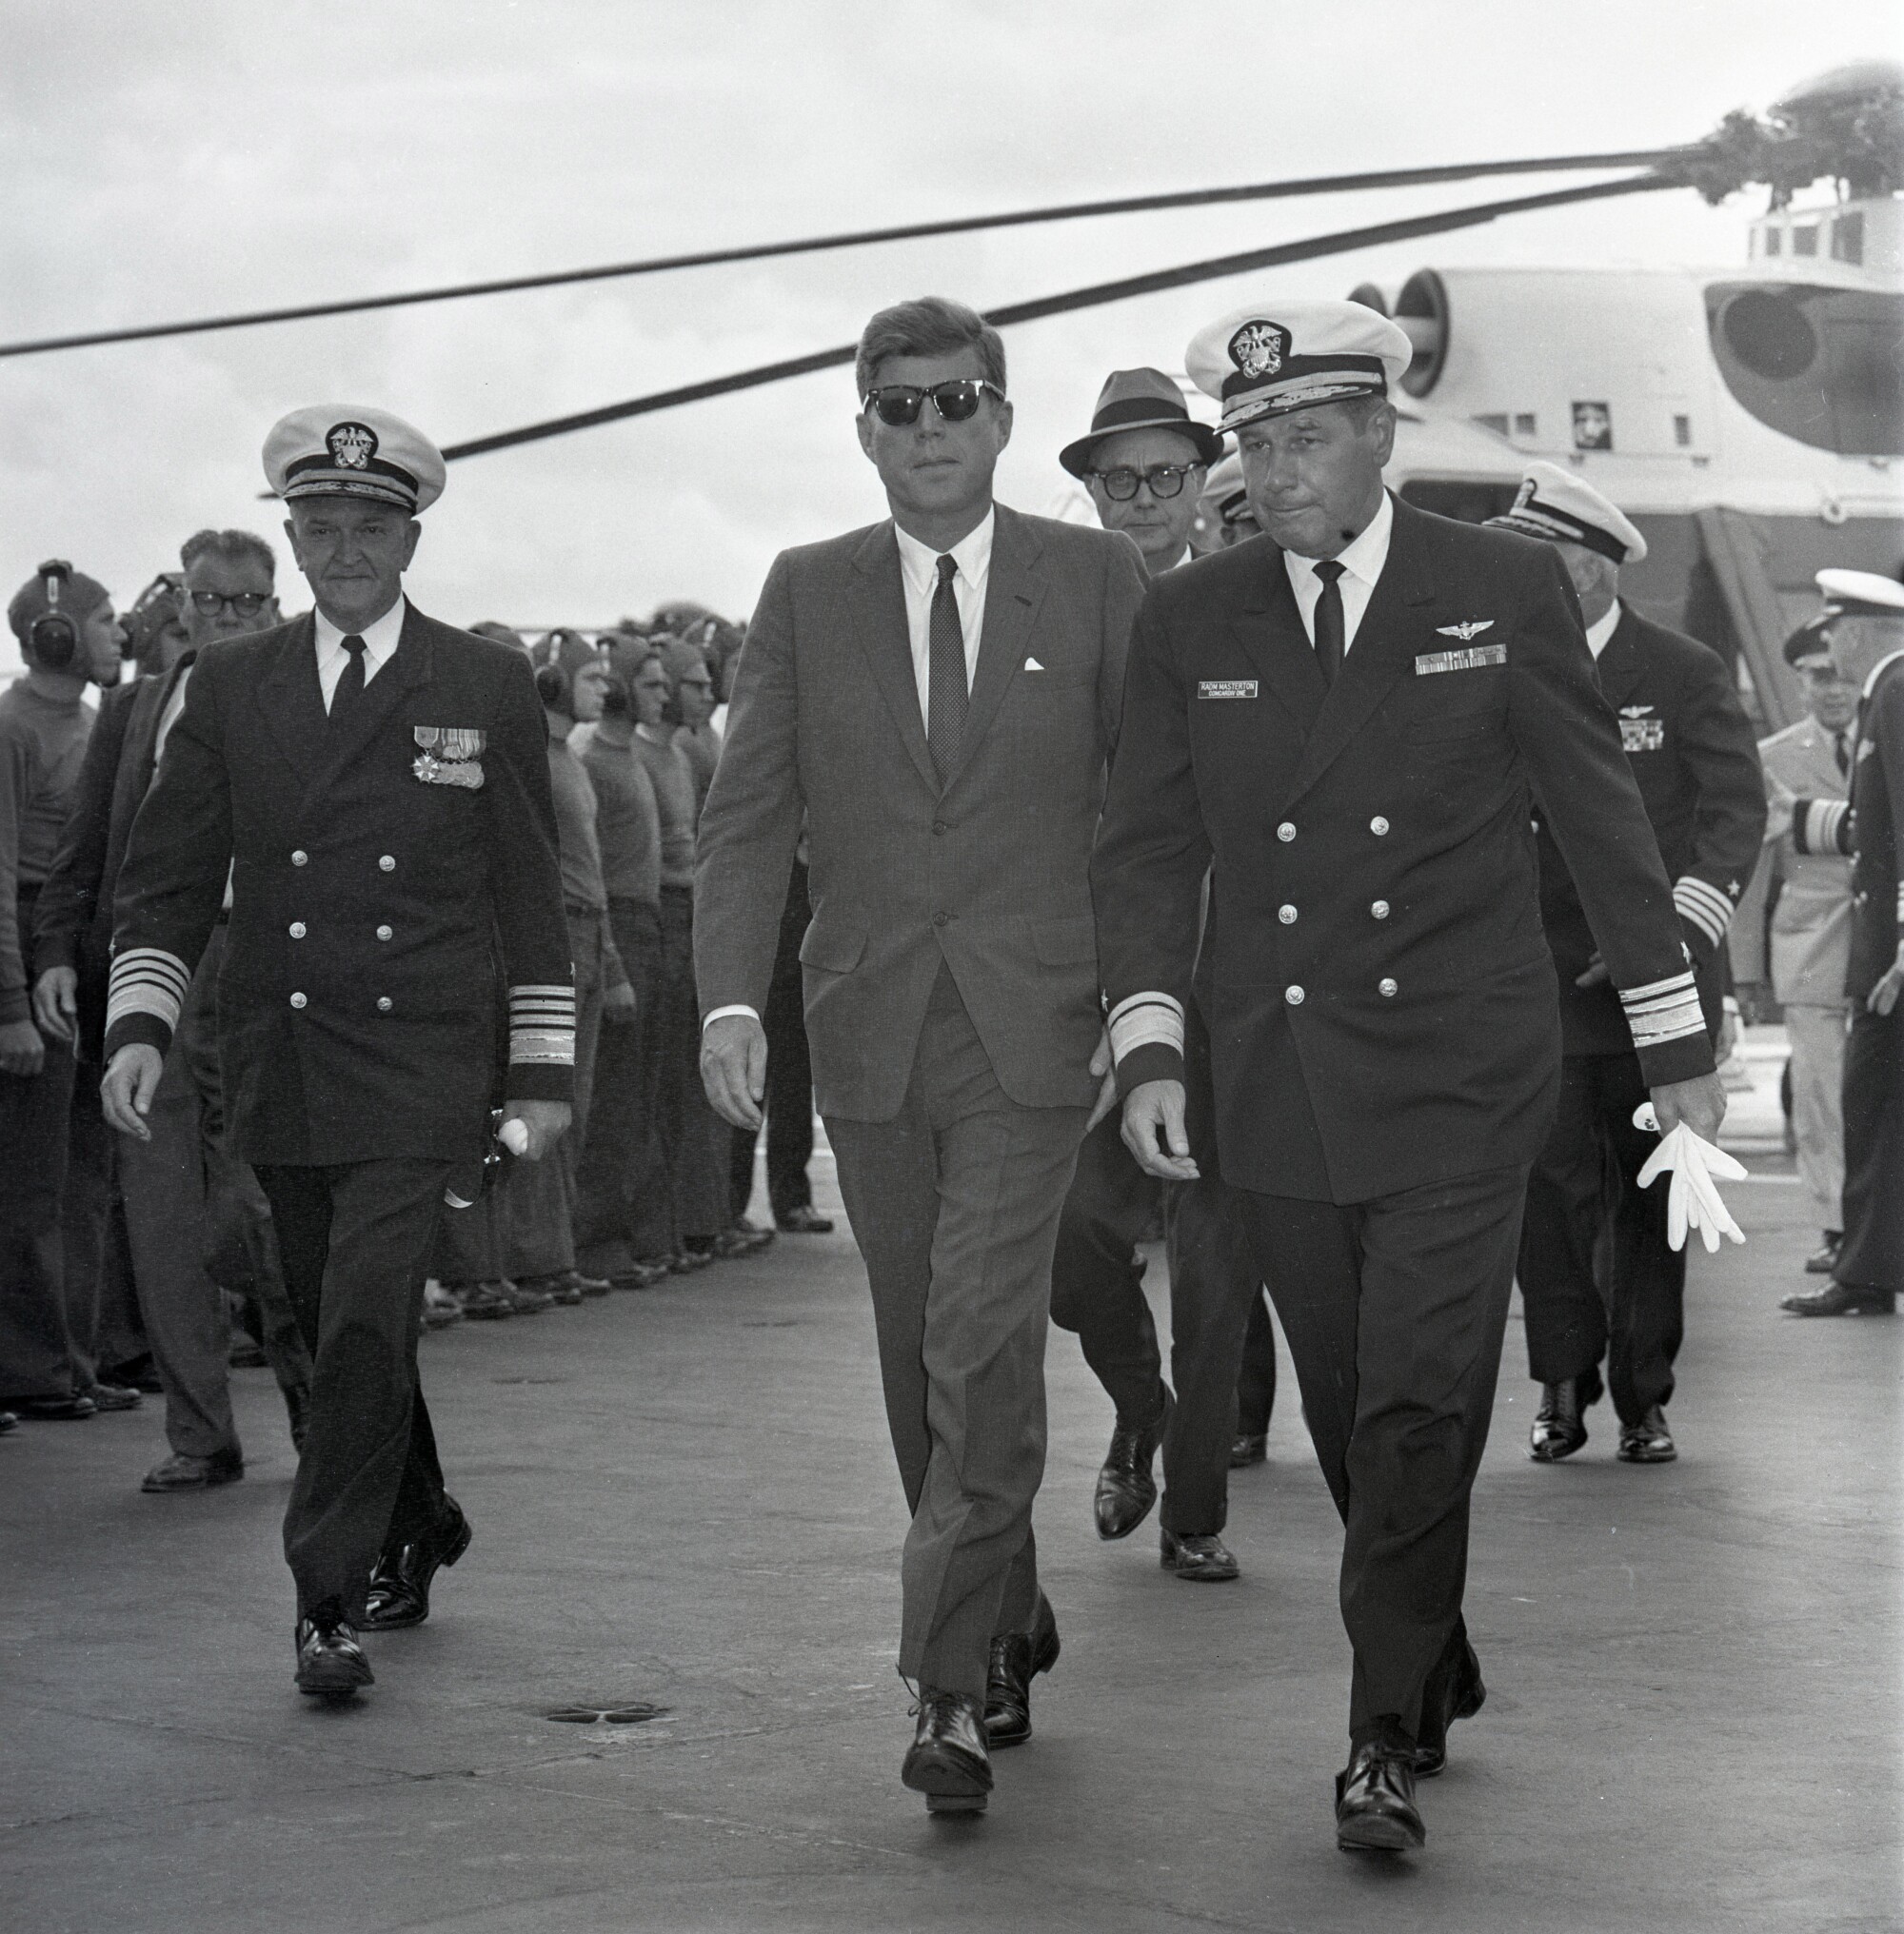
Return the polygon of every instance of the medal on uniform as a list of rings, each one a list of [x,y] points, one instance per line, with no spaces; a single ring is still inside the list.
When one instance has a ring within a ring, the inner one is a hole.
[[[486,740],[482,729],[418,725],[413,728],[414,740],[422,750],[412,764],[413,775],[423,783],[448,785],[473,790],[482,788],[486,777],[478,760]]]

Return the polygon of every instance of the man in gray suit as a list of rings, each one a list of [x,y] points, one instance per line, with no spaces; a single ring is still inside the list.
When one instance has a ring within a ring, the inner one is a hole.
[[[935,1810],[982,1810],[993,1781],[988,1747],[1029,1737],[1029,1679],[1057,1660],[1058,1628],[1037,1582],[1030,1516],[1046,1450],[1042,1364],[1057,1224],[1099,1085],[1090,1069],[1101,1019],[1087,862],[1121,705],[1126,641],[1146,581],[1128,540],[994,506],[992,473],[1012,429],[1002,340],[972,310],[934,297],[883,310],[866,325],[857,357],[860,443],[885,485],[892,520],[780,556],[769,572],[740,663],[724,755],[701,823],[695,921],[704,1083],[715,1108],[741,1128],[759,1123],[767,1049],[762,1024],[787,878],[805,814],[813,917],[802,952],[815,1087],[871,1289],[889,1424],[913,1520],[904,1547],[901,1673],[919,1682],[918,1727],[901,1776]]]

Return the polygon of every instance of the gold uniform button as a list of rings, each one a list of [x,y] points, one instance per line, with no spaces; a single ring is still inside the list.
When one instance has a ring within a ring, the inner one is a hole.
[[[302,867],[307,863],[308,854],[301,849],[293,851],[290,857],[291,864],[297,867]]]
[[[1398,990],[1398,982],[1393,977],[1383,977],[1378,984],[1378,992],[1384,997],[1394,997]]]
[[[395,870],[396,862],[393,857],[387,854],[379,858],[378,864],[381,871],[387,873]]]
[[[289,1005],[296,1010],[303,1010],[307,1004],[307,997],[302,992],[293,992],[289,997]]]
[[[1370,911],[1373,918],[1378,920],[1388,918],[1391,910],[1389,904],[1386,900],[1378,899],[1372,903]]]
[[[377,1001],[377,1008],[380,1013],[389,1013],[393,1007],[393,1000],[388,997],[380,997]]]
[[[1285,1002],[1292,1006],[1301,1005],[1306,997],[1305,991],[1300,985],[1292,985],[1285,990]]]
[[[289,937],[294,939],[301,939],[306,937],[307,930],[306,923],[302,921],[293,921],[288,928]]]
[[[1378,815],[1370,820],[1370,831],[1378,837],[1386,836],[1390,829],[1390,824],[1385,817]]]
[[[1297,836],[1297,829],[1293,822],[1284,821],[1276,828],[1278,840],[1287,843],[1293,841]]]
[[[1293,904],[1284,904],[1279,908],[1278,918],[1282,924],[1287,925],[1295,923],[1299,917],[1298,910]]]
[[[389,941],[393,937],[393,930],[388,924],[379,925],[376,931],[376,937],[381,941]]]

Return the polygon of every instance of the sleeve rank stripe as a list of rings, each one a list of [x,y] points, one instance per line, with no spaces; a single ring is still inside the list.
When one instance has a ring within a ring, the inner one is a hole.
[[[1705,1024],[1693,974],[1689,971],[1663,980],[1620,992],[1620,997],[1636,1050],[1657,1046],[1704,1032]]]
[[[1674,888],[1675,904],[1681,916],[1699,928],[1716,946],[1722,940],[1730,924],[1734,909],[1731,900],[1717,888],[1696,876],[1688,875],[1676,881]]]
[[[1163,993],[1148,992],[1133,996],[1119,1003],[1109,1016],[1108,1027],[1114,1058],[1121,1061],[1140,1047],[1160,1043],[1181,1053],[1184,1045],[1184,1016],[1180,1002]]]
[[[575,1038],[573,1030],[527,1028],[517,1026],[511,1029],[509,1058],[512,1064],[537,1063],[573,1065]]]
[[[1795,846],[1802,853],[1836,853],[1844,850],[1843,830],[1849,808],[1847,801],[1811,799],[1798,801],[1793,827]]]
[[[157,948],[135,948],[114,957],[109,977],[107,1023],[109,1030],[119,1018],[133,1014],[148,1014],[159,1019],[169,1029],[176,1028],[190,980],[190,971],[180,957]]]

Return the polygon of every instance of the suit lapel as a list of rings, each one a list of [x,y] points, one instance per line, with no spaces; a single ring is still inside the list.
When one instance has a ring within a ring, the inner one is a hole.
[[[1037,565],[1042,547],[1031,524],[1007,508],[998,506],[978,658],[973,679],[969,708],[957,764],[947,780],[948,788],[967,763],[991,724],[1024,658],[1024,644],[1047,588]]]
[[[1644,672],[1644,660],[1639,644],[1636,624],[1630,607],[1622,605],[1621,616],[1596,664],[1597,679],[1607,703],[1616,710],[1632,696]]]
[[[274,662],[255,686],[254,698],[283,755],[296,776],[300,791],[307,790],[325,755],[327,721],[317,672],[314,619],[308,612],[287,626],[280,638]]]
[[[898,546],[890,521],[871,530],[853,557],[854,576],[849,590],[851,626],[909,756],[927,785],[938,790],[919,701]]]
[[[1328,693],[1313,646],[1304,628],[1279,548],[1265,541],[1257,544],[1259,569],[1246,602],[1230,622],[1234,635],[1306,739],[1314,729]]]
[[[1419,514],[1396,499],[1388,556],[1341,669],[1323,701],[1288,799],[1293,803],[1352,741],[1401,676],[1410,669],[1417,641],[1409,608],[1433,602],[1436,590],[1423,563]]]
[[[157,727],[193,656],[188,653],[162,678],[146,681],[135,698],[128,724],[126,748],[122,751],[122,762],[129,756],[133,777],[135,799],[142,800],[154,776]]]

